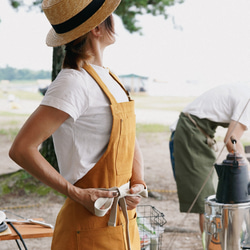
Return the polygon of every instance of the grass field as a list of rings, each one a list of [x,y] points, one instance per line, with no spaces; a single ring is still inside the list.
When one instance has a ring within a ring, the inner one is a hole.
[[[131,96],[135,101],[135,107],[137,115],[137,133],[144,132],[169,132],[169,127],[178,117],[179,112],[189,103],[196,97],[183,97],[161,96],[151,96],[144,94],[137,94]],[[16,110],[4,109],[0,107],[0,134],[8,135],[12,137],[16,134],[26,119],[27,119],[31,112],[20,112],[20,110]],[[43,97],[38,91],[36,92],[23,91],[11,89],[7,93],[0,88],[0,105],[2,100],[3,101],[7,102],[9,95],[13,95],[21,102],[30,102],[26,105],[39,105],[39,104]],[[244,145],[250,145],[250,132],[247,131],[242,137],[242,141]],[[216,135],[216,140],[223,140],[225,129],[219,128],[216,130],[219,131]]]
[[[168,111],[173,112],[180,112],[185,105],[193,99],[185,97],[183,98],[179,97],[153,96],[136,94],[131,96],[135,101],[135,110],[139,113],[138,117],[146,117],[147,122],[144,122],[144,119],[139,119],[137,126],[137,132],[160,132],[169,130],[169,124],[163,123],[162,124],[160,115],[164,116]],[[0,113],[0,134],[7,134],[9,130],[11,134],[13,134],[13,130],[16,131],[22,126],[23,122],[27,119],[31,112],[29,112],[24,108],[23,112],[19,109],[10,109],[7,105],[5,110],[1,104]],[[29,107],[31,105],[38,106],[43,97],[39,92],[33,92],[21,90],[18,90],[12,87],[7,90],[2,88],[2,92],[0,84],[0,101],[7,103],[9,96],[14,96],[16,100],[20,103],[30,102],[28,104]],[[10,84],[13,86],[18,85],[22,85],[24,82],[19,82],[14,84]],[[155,116],[156,112],[159,119],[155,120],[153,116]],[[35,85],[35,82],[30,82],[26,84]],[[146,112],[150,112],[149,114]]]

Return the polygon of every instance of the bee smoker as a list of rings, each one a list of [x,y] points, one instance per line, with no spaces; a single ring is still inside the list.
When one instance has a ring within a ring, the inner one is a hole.
[[[220,164],[215,164],[215,168],[219,179],[216,194],[208,197],[205,202],[205,220],[204,227],[206,250],[231,250],[250,249],[250,187],[248,171],[248,164],[241,155],[236,152],[236,145],[237,141],[235,139],[231,138],[234,148],[233,152],[228,154],[226,159]]]

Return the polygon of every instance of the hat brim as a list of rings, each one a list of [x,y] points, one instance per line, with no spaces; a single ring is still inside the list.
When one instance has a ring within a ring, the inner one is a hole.
[[[61,34],[56,33],[54,29],[52,27],[51,29],[47,35],[46,40],[46,44],[51,47],[56,47],[67,44],[68,43],[82,36],[90,31],[103,22],[106,18],[112,14],[119,5],[121,0],[108,0],[110,1],[105,1],[103,5],[101,7],[94,15],[82,24],[80,25],[76,28],[68,32]]]

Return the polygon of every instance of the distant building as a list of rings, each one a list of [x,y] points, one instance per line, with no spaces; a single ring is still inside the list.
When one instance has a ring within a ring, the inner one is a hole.
[[[146,86],[146,82],[148,79],[148,77],[138,75],[134,74],[129,74],[127,75],[119,75],[119,77],[121,80],[123,84],[127,90],[128,91],[132,93],[141,92],[146,92],[147,90]]]

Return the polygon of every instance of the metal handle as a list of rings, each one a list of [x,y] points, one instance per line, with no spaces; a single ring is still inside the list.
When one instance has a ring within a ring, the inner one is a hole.
[[[236,146],[237,140],[232,136],[231,135],[230,139],[233,145],[233,151],[236,152]]]
[[[208,227],[207,232],[209,235],[213,235],[217,237],[217,234],[221,231],[222,227],[221,220],[221,216],[219,215],[211,215],[209,216],[205,216],[208,221],[210,222],[209,225],[209,229]]]
[[[232,143],[232,144],[236,144],[237,142],[237,140],[232,136],[231,135],[230,139]]]

